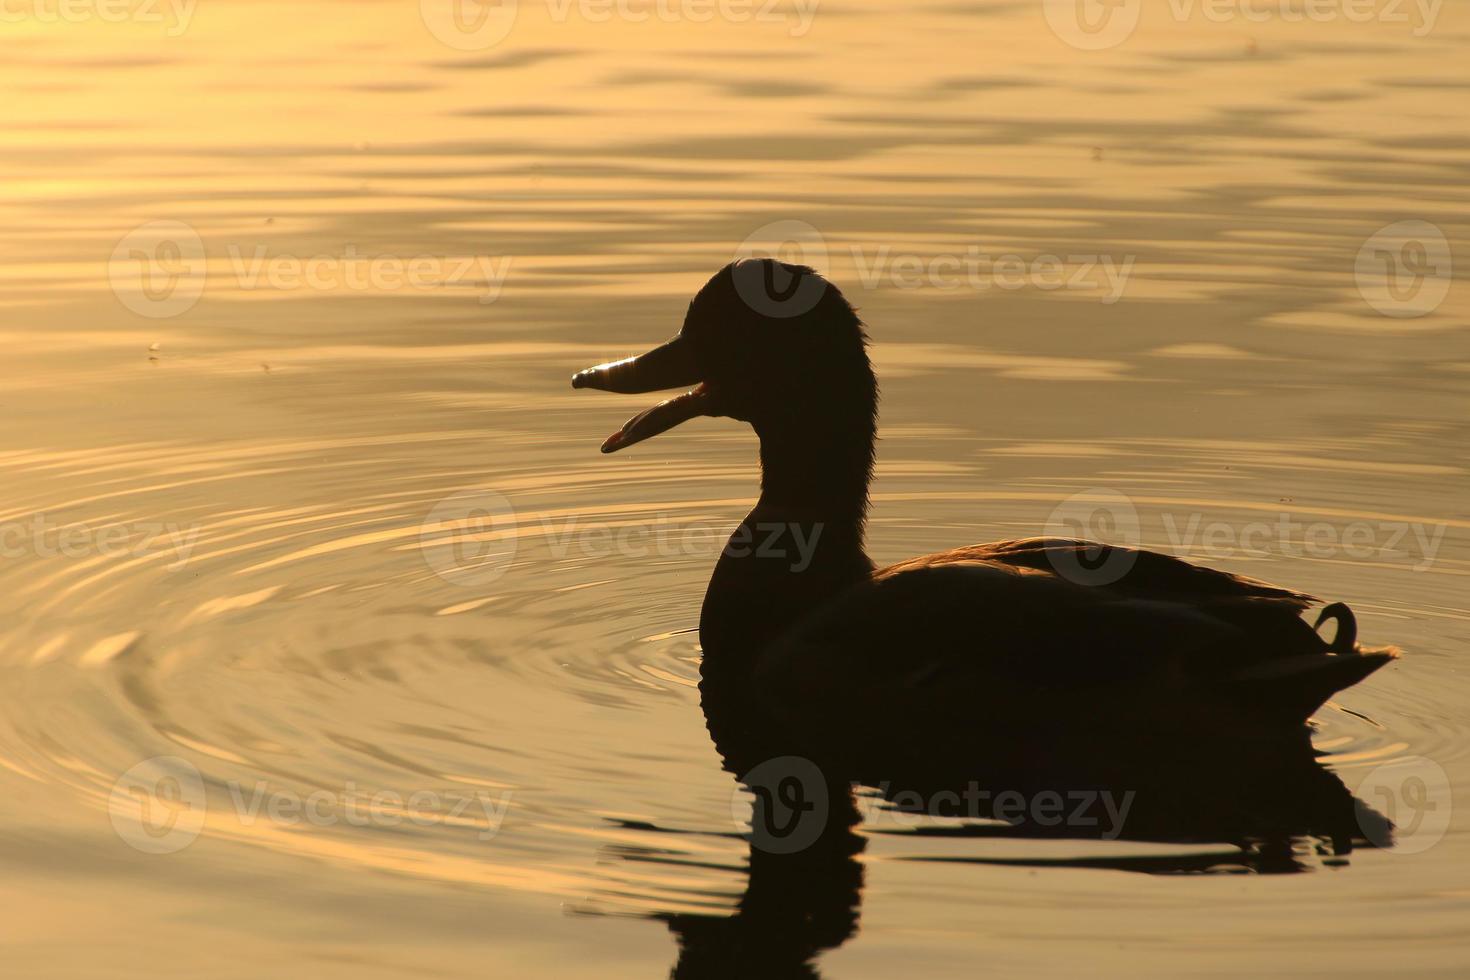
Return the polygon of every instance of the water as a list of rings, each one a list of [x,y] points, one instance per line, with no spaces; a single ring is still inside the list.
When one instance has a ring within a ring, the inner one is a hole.
[[[1075,493],[1125,494],[1145,545],[1353,604],[1366,642],[1400,644],[1408,655],[1318,714],[1315,744],[1350,788],[1425,773],[1438,810],[1396,847],[1336,856],[1298,840],[1292,874],[1265,874],[1228,846],[944,837],[865,805],[856,932],[817,961],[822,975],[1244,972],[1464,971],[1470,835],[1452,796],[1470,781],[1469,684],[1457,665],[1470,634],[1466,290],[1454,281],[1437,304],[1354,273],[1363,243],[1394,222],[1431,221],[1456,255],[1466,251],[1465,12],[1448,4],[1421,37],[1420,23],[1176,18],[1155,4],[1118,48],[1082,53],[1059,40],[1035,4],[982,3],[904,11],[828,0],[803,31],[793,7],[782,20],[597,19],[525,5],[500,45],[464,51],[435,39],[415,4],[203,4],[183,23],[18,20],[5,26],[0,323],[11,361],[5,384],[0,746],[5,964],[24,976],[472,973],[524,976],[662,976],[675,960],[668,916],[728,916],[746,890],[745,797],[709,742],[698,700],[697,607],[721,541],[755,496],[754,438],[730,421],[700,420],[611,458],[597,444],[647,400],[569,391],[571,371],[667,338],[695,289],[742,244],[797,235],[868,320],[885,401],[869,548],[879,561],[1042,530]],[[1020,256],[1026,268],[964,274],[973,253]],[[1030,264],[1055,255],[1075,289]]]

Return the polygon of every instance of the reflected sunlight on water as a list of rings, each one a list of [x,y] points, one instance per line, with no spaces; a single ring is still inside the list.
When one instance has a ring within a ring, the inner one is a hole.
[[[1425,756],[1466,786],[1470,688],[1456,665],[1470,630],[1465,379],[1470,295],[1436,251],[1467,253],[1466,14],[1446,3],[1435,20],[1237,18],[1221,23],[1148,3],[1134,33],[1107,49],[1081,52],[1049,26],[1040,3],[978,2],[896,10],[874,2],[773,3],[771,17],[601,16],[584,5],[513,4],[504,40],[482,45],[426,3],[214,3],[121,23],[12,13],[2,30],[0,334],[13,357],[4,395],[0,662],[7,680],[0,742],[11,922],[2,959],[32,977],[147,961],[149,973],[510,971],[519,976],[651,976],[667,971],[684,915],[730,915],[746,889],[741,797],[710,742],[699,707],[698,605],[715,556],[756,493],[754,439],[731,423],[703,420],[611,460],[595,450],[635,406],[567,391],[569,373],[671,335],[693,290],[741,249],[783,248],[830,274],[868,321],[885,402],[870,550],[880,560],[1041,531],[1062,501],[1097,487],[1128,495],[1145,545],[1354,604],[1367,642],[1400,644],[1409,655],[1319,714],[1316,746],[1351,787],[1383,762]],[[1317,874],[1216,879],[1261,868],[1223,846],[952,837],[894,828],[868,809],[860,933],[820,961],[830,975],[1075,969],[1177,975],[1206,953],[1217,972],[1465,968],[1464,817],[1426,854],[1366,849],[1343,861],[1304,840],[1293,859]],[[115,830],[119,776],[158,758],[190,838],[168,855]],[[1412,287],[1375,271],[1378,253],[1409,256]]]

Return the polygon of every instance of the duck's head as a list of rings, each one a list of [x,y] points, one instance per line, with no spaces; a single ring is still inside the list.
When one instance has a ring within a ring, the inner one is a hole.
[[[762,258],[728,264],[703,285],[691,303],[676,337],[644,354],[584,369],[572,378],[573,388],[591,388],[627,394],[682,388],[690,389],[634,416],[601,445],[608,454],[651,437],[699,415],[731,417],[751,423],[763,439],[789,434],[806,441],[855,438],[871,445],[875,425],[877,388],[866,351],[866,338],[858,315],[836,287],[811,269]]]

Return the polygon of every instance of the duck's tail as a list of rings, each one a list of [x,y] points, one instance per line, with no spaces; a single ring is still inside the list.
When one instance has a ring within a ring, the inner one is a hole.
[[[1253,665],[1235,676],[1231,684],[1251,707],[1279,719],[1305,721],[1336,693],[1359,682],[1401,654],[1396,647],[1365,648],[1356,643],[1356,620],[1350,608],[1341,603],[1332,603],[1322,610],[1313,628],[1317,629],[1330,619],[1337,626],[1331,641],[1317,637],[1320,650],[1293,654]]]

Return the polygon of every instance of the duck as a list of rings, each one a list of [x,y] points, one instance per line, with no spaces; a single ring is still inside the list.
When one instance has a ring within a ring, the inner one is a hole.
[[[726,264],[697,291],[674,338],[643,353],[575,373],[571,386],[621,394],[681,391],[634,416],[602,443],[602,453],[618,453],[697,417],[729,418],[751,425],[759,440],[760,492],[753,509],[733,531],[712,572],[700,612],[701,686],[716,746],[748,748],[731,766],[738,773],[774,751],[798,751],[857,773],[877,758],[890,770],[915,773],[940,756],[997,759],[1016,749],[1019,768],[1063,766],[1080,757],[1189,758],[1205,744],[1277,746],[1308,731],[1308,720],[1335,694],[1399,657],[1396,647],[1362,647],[1349,606],[1148,550],[1088,540],[1043,536],[962,546],[880,567],[866,554],[865,535],[877,439],[879,388],[869,356],[868,328],[837,286],[811,268],[763,257]],[[780,729],[779,747],[762,748],[761,730]],[[714,694],[739,710],[709,711]],[[1315,623],[1302,617],[1322,605]]]

